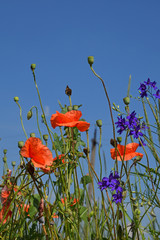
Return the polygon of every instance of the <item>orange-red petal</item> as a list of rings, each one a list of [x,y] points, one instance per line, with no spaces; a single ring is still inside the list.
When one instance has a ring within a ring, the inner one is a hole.
[[[143,155],[142,153],[135,152],[139,145],[138,143],[130,143],[126,145],[126,149],[125,151],[125,146],[123,145],[118,144],[117,146],[117,150],[118,148],[119,152],[117,151],[117,160],[120,161],[121,161],[121,157],[123,159],[124,157],[124,161],[126,161],[130,160],[135,157],[138,156],[140,156],[142,159]],[[112,159],[114,159],[115,161],[116,157],[116,152],[115,148],[111,148],[113,149],[110,149],[110,151]],[[125,152],[125,157],[124,155]],[[120,155],[118,154],[121,153],[120,154]]]
[[[30,137],[25,143],[21,150],[21,154],[24,158],[25,157],[31,158],[31,160],[33,163],[35,167],[41,167],[43,168],[47,166],[51,166],[53,162],[52,152],[49,149],[49,148],[42,144],[41,140],[38,138],[34,137]]]
[[[88,129],[90,125],[90,124],[86,122],[80,121],[79,120],[82,115],[81,111],[71,110],[73,111],[70,111],[64,114],[60,113],[57,110],[56,114],[54,114],[52,115],[50,120],[51,122],[52,127],[55,128],[58,126],[75,127],[77,127],[80,131],[84,132],[83,131],[89,130]]]

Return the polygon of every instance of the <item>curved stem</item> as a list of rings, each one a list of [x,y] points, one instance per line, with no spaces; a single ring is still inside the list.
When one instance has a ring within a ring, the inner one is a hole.
[[[16,102],[20,110],[20,116],[22,128],[25,135],[28,140],[28,137],[25,130],[23,123],[22,116],[22,109],[19,103],[17,102]]]

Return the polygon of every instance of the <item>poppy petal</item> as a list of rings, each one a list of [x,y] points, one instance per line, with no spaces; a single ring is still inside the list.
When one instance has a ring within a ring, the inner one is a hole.
[[[21,155],[24,157],[29,157],[33,163],[35,167],[40,167],[51,166],[53,162],[52,152],[49,149],[49,148],[42,144],[41,140],[40,139],[35,137],[28,138],[21,150]]]
[[[117,160],[120,161],[121,161],[121,158],[125,160],[123,161],[127,161],[130,160],[135,157],[138,156],[140,156],[142,159],[143,155],[142,153],[135,152],[139,145],[138,143],[130,143],[126,145],[126,149],[125,151],[125,146],[123,145],[118,144],[117,146],[117,150],[118,148],[119,152],[117,151]],[[115,161],[116,157],[116,152],[115,148],[111,148],[113,149],[110,149],[110,151],[112,159],[114,159]],[[124,155],[125,152],[125,157]],[[120,155],[118,154],[121,153],[120,154]]]

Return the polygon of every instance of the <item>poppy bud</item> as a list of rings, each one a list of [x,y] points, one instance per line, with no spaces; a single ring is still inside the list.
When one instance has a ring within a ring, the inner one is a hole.
[[[17,164],[16,163],[15,161],[12,161],[12,165],[13,167]]]
[[[5,155],[7,153],[7,149],[4,149],[3,152]]]
[[[14,101],[17,102],[19,101],[19,97],[14,97]]]
[[[84,148],[83,151],[86,155],[87,156],[90,151],[89,152],[88,148]]]
[[[30,133],[30,137],[35,137],[35,133]]]
[[[117,137],[118,144],[119,143],[123,142],[122,141],[122,137]]]
[[[125,97],[124,99],[123,97],[123,101],[125,105],[129,105],[130,101],[130,98],[129,97]]]
[[[102,127],[102,120],[97,120],[96,123],[98,127]]]
[[[142,158],[143,157],[137,156],[136,159],[136,161],[140,161]]]
[[[113,138],[112,140],[111,138],[110,143],[113,147],[117,146],[117,141],[115,139],[115,142]]]
[[[48,140],[48,136],[49,135],[45,134],[44,133],[43,138],[46,142]]]
[[[148,205],[151,206],[152,206],[151,202],[149,201],[148,200]]]
[[[31,64],[31,70],[34,71],[36,67],[36,64]]]
[[[68,84],[65,91],[65,93],[67,96],[71,96],[72,95],[72,91],[69,87]]]
[[[7,157],[4,157],[3,160],[4,163],[7,162]]]
[[[94,57],[93,56],[89,56],[88,58],[88,62],[90,65],[91,67],[94,62]]]
[[[19,141],[18,143],[18,147],[21,148],[24,146],[24,142],[23,141]]]
[[[92,217],[94,215],[94,211],[91,211],[89,215],[89,217]]]
[[[72,106],[68,106],[67,109],[69,111],[73,110]]]
[[[27,119],[29,120],[32,116],[32,111],[30,110],[27,114]]]
[[[73,110],[78,110],[78,105],[73,105]]]

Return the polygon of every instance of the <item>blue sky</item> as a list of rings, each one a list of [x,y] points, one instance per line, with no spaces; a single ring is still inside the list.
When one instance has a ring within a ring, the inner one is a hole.
[[[3,149],[8,148],[8,162],[15,161],[19,162],[18,155],[17,141],[25,139],[20,123],[18,108],[13,100],[14,96],[18,96],[22,107],[25,127],[28,134],[33,131],[37,133],[37,129],[34,116],[30,121],[26,120],[27,113],[34,104],[40,109],[38,98],[30,68],[31,63],[37,63],[36,76],[43,105],[48,112],[48,123],[52,114],[59,110],[58,100],[63,104],[69,104],[68,99],[64,92],[67,84],[73,90],[72,99],[73,104],[83,104],[81,110],[85,119],[91,123],[90,132],[90,139],[92,138],[96,120],[101,118],[103,122],[103,138],[102,140],[103,150],[107,156],[107,165],[109,169],[112,167],[112,161],[109,156],[109,152],[110,146],[109,142],[112,135],[112,127],[108,107],[102,86],[98,79],[95,78],[91,71],[87,62],[87,57],[91,55],[95,56],[94,70],[103,77],[112,103],[119,104],[121,109],[124,110],[123,99],[126,95],[129,75],[132,74],[131,92],[134,96],[138,95],[137,89],[140,83],[150,77],[151,80],[157,82],[159,87],[160,66],[160,1],[143,1],[130,1],[126,0],[122,1],[117,0],[113,1],[105,0],[97,1],[93,0],[69,1],[38,0],[30,1],[1,1],[0,6],[0,30],[1,34],[0,43],[0,80],[1,86],[0,103],[0,110],[1,114],[0,123],[0,158],[3,158]],[[138,104],[133,100],[130,105],[131,110],[139,110]],[[82,134],[84,141],[86,134]],[[4,165],[1,160],[1,167]],[[43,129],[43,134],[47,132]]]

